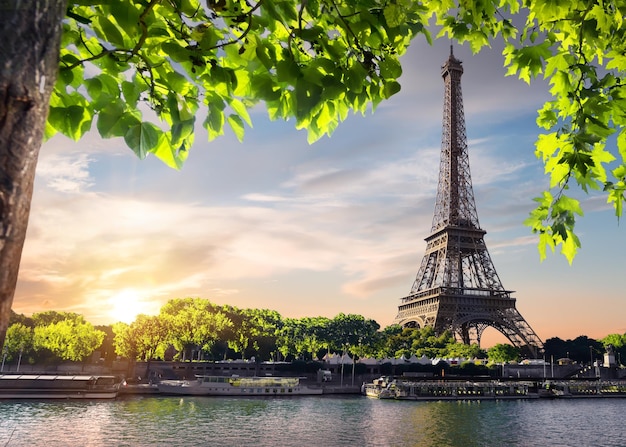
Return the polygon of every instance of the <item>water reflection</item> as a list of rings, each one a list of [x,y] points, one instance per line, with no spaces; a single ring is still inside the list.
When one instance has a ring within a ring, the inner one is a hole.
[[[205,445],[216,447],[250,446],[257,447],[273,446],[302,447],[311,445],[385,447],[507,446],[527,447],[539,445],[562,446],[626,446],[626,434],[622,429],[626,399],[607,399],[538,401],[430,402],[388,401],[355,397],[324,397],[267,398],[137,397],[105,401],[60,401],[52,402],[0,401],[0,447],[30,446],[134,446],[164,446],[169,447]]]

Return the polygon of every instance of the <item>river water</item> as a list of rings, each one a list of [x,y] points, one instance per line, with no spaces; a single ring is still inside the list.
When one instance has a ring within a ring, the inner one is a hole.
[[[213,446],[242,447],[287,446],[406,446],[427,447],[574,446],[626,446],[626,398],[601,398],[597,399],[428,402],[377,400],[358,396],[342,397],[337,396],[273,398],[236,398],[135,396],[101,401],[0,401],[0,447],[35,446],[163,446],[170,447]]]

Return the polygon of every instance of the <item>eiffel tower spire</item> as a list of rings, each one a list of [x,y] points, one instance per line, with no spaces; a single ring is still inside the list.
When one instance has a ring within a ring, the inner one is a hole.
[[[544,345],[515,307],[516,300],[512,297],[512,291],[505,290],[498,276],[484,241],[485,230],[480,229],[471,180],[461,86],[462,62],[455,58],[451,45],[449,58],[441,68],[445,89],[440,171],[436,202],[430,235],[426,239],[427,245],[425,254],[409,295],[401,300],[394,323],[415,327],[433,326],[436,332],[451,331],[457,339],[465,343],[480,342],[481,335],[487,327],[492,327],[504,334],[514,346],[519,347],[525,355],[536,357]]]

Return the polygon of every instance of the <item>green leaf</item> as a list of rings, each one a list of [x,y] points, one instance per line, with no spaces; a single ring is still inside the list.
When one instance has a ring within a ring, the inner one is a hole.
[[[296,80],[302,76],[302,73],[299,66],[296,62],[291,59],[288,59],[280,61],[276,64],[276,77],[279,82],[295,83]]]
[[[102,73],[94,77],[85,80],[85,84],[88,93],[91,98],[91,104],[94,109],[97,110],[109,104],[120,97],[120,81],[115,77],[106,73]]]
[[[194,131],[195,118],[189,120],[179,121],[173,124],[171,131],[171,142],[172,146],[176,147],[180,145],[183,141],[185,139],[192,135]]]
[[[162,47],[163,50],[173,61],[181,63],[182,62],[190,62],[191,53],[188,49],[179,44],[172,41],[168,41],[163,44]]]
[[[125,100],[128,105],[132,107],[136,107],[142,91],[134,82],[122,81],[122,91]]]
[[[401,90],[401,86],[398,82],[394,81],[390,81],[392,82],[386,82],[384,86],[384,98],[387,99]]]
[[[546,256],[546,248],[549,247],[554,253],[555,246],[553,237],[547,233],[540,233],[539,238],[538,248],[541,261],[545,260]]]
[[[181,74],[175,71],[171,71],[167,73],[167,80],[171,91],[173,91],[182,96],[187,95],[193,87],[187,78]]]
[[[384,79],[390,79],[394,80],[401,76],[402,72],[402,68],[399,61],[396,57],[388,56],[379,62],[380,75]]]
[[[125,43],[124,38],[118,27],[110,20],[106,17],[102,15],[97,16],[94,22],[94,30],[99,33],[100,37],[106,41],[111,43],[116,46],[120,48],[125,48]]]
[[[228,122],[233,131],[240,142],[243,142],[244,134],[244,125],[242,120],[239,116],[231,113],[228,117]]]
[[[233,99],[229,101],[229,104],[234,111],[248,124],[248,126],[252,127],[252,122],[249,115],[246,107],[243,102],[237,99]]]
[[[77,141],[81,138],[86,131],[88,131],[91,126],[91,115],[87,108],[77,105],[71,105],[67,107],[51,107],[49,112],[48,121],[53,127],[65,135]]]
[[[155,156],[168,166],[177,170],[181,169],[184,163],[187,158],[189,149],[185,143],[175,146],[170,144],[167,138],[160,137],[156,146],[151,151]]]
[[[580,246],[580,241],[578,237],[572,232],[568,230],[566,239],[562,240],[562,246],[561,251],[568,261],[570,265],[571,265],[575,257]]]
[[[617,147],[620,155],[623,162],[626,162],[626,128],[623,128],[620,132],[617,137]]]
[[[346,84],[349,90],[355,93],[360,93],[364,88],[365,81],[368,75],[367,70],[359,63],[354,63],[350,68],[346,74]]]
[[[570,197],[562,195],[553,203],[553,214],[559,214],[564,212],[569,213],[575,213],[581,216],[584,215],[579,201]]]
[[[625,199],[624,193],[625,194],[626,187],[624,187],[624,182],[620,182],[622,183],[622,188],[611,188],[608,192],[607,203],[612,203],[615,210],[615,214],[618,219],[622,216],[623,212],[623,207]]]
[[[114,1],[110,2],[111,14],[116,20],[120,28],[128,35],[134,35],[138,30],[140,15],[140,5],[134,2],[122,1]],[[149,16],[143,20],[145,20],[151,16]]]
[[[140,159],[144,159],[149,152],[156,148],[162,131],[152,123],[146,122],[141,122],[141,123],[131,126],[124,136],[126,143]]]
[[[213,103],[209,103],[209,112],[207,117],[205,121],[205,125],[208,131],[208,137],[209,141],[214,140],[218,136],[223,135],[224,131],[223,129],[224,123],[224,115],[223,108]]]
[[[139,125],[141,122],[139,118],[132,113],[127,111],[125,104],[121,100],[111,102],[111,103],[98,112],[97,124],[97,128],[100,134],[103,138],[118,137],[125,136],[129,128]]]

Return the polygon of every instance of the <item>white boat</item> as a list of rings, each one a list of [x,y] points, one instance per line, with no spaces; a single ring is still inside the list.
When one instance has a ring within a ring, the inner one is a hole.
[[[383,377],[373,380],[372,383],[363,384],[362,389],[362,394],[368,397],[372,397],[382,399],[392,399],[396,397],[394,382],[390,381],[389,378],[383,376]]]
[[[216,396],[247,396],[251,397],[268,396],[319,395],[323,393],[323,389],[319,387],[313,387],[301,384],[299,378],[295,377],[235,377],[198,375],[195,380],[163,380],[158,385],[159,391],[163,394]]]
[[[68,375],[0,374],[0,399],[111,399],[116,398],[122,381],[121,377],[110,375]]]

